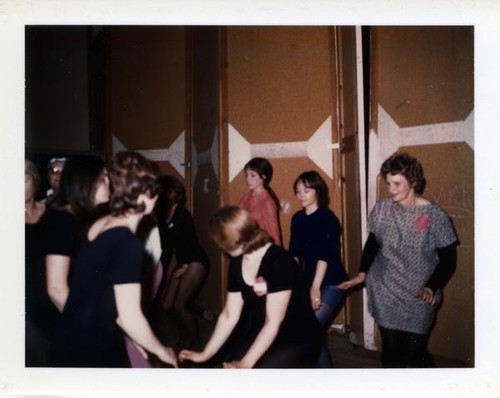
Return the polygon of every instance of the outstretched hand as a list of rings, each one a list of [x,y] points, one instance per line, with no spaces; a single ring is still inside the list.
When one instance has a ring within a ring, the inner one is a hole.
[[[176,368],[178,367],[177,358],[173,349],[169,347],[164,347],[157,355],[159,359],[163,362],[171,365]]]
[[[339,289],[346,290],[361,284],[365,282],[366,277],[366,273],[362,272],[359,273],[353,278],[342,283],[337,286]]]
[[[207,359],[203,353],[204,352],[200,352],[189,350],[182,350],[179,354],[179,358],[180,362],[186,361],[187,360],[198,363],[199,362],[203,362],[207,360]]]
[[[179,278],[187,272],[189,265],[187,264],[183,264],[180,268],[176,269],[173,273],[173,277],[175,278]]]
[[[230,362],[224,362],[223,364],[223,368],[228,369],[237,369],[250,368],[241,361],[232,361]]]

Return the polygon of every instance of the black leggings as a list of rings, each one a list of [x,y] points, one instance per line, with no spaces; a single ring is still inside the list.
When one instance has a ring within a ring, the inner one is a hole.
[[[408,367],[415,368],[427,368],[434,367],[434,362],[427,350],[428,335],[407,332],[379,327],[381,333],[382,343],[382,366],[385,368],[404,368]]]

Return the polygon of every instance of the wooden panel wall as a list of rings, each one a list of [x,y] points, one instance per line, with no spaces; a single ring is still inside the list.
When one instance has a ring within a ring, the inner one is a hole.
[[[369,189],[377,189],[376,176],[381,163],[393,150],[408,152],[421,160],[428,183],[424,196],[437,202],[451,216],[461,243],[458,249],[458,263],[456,273],[444,291],[444,301],[432,333],[429,348],[432,353],[462,360],[473,366],[474,360],[474,150],[473,144],[474,76],[474,33],[472,27],[372,27],[372,128],[376,137],[372,137],[370,151],[371,155]],[[385,186],[379,184],[377,197],[387,196]]]
[[[285,147],[289,142],[303,142],[304,149],[309,139],[333,113],[333,102],[331,86],[330,31],[328,27],[227,27],[227,122],[250,144],[282,143]],[[333,180],[307,156],[285,158],[282,154],[270,159],[274,169],[274,174],[271,185],[282,202],[281,224],[285,246],[288,247],[290,223],[292,215],[299,209],[293,191],[293,182],[301,172],[313,169],[319,171],[332,190]],[[228,203],[236,204],[247,189],[243,173],[241,169],[229,186]],[[245,157],[238,148],[232,153],[230,147],[228,156]],[[337,207],[340,203],[333,201],[332,206]],[[242,166],[250,158],[242,160]]]
[[[109,73],[108,132],[126,148],[133,150],[146,150],[168,148],[186,129],[186,44],[184,27],[156,27],[152,26],[136,27],[125,26],[123,27],[108,27],[110,40]],[[184,178],[169,162],[159,162],[163,172]]]

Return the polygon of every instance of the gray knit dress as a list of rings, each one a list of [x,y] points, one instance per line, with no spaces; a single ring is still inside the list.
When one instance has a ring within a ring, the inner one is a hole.
[[[414,205],[406,206],[398,204],[387,198],[376,203],[369,217],[368,224],[369,229],[376,237],[380,248],[367,275],[366,284],[368,295],[368,304],[369,310],[378,325],[385,328],[420,334],[425,334],[433,321],[437,306],[432,306],[420,298],[415,297],[416,293],[424,287],[438,263],[437,249],[453,244],[457,239],[449,217],[438,205],[432,202],[425,205]],[[437,299],[441,300],[441,292],[437,291]]]

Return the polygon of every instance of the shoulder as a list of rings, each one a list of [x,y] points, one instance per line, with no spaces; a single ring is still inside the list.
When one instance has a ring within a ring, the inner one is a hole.
[[[429,201],[428,206],[432,215],[438,217],[449,218],[449,216],[445,210],[436,203],[432,201]]]
[[[42,220],[48,227],[59,228],[70,228],[77,225],[77,220],[75,216],[71,213],[65,210],[49,208],[44,212]]]
[[[248,191],[242,196],[239,202],[239,206],[241,206],[247,203],[252,194],[250,191]]]
[[[280,264],[281,267],[283,263],[292,263],[295,261],[290,253],[282,247],[275,245],[271,245],[264,256],[262,262],[270,264]]]
[[[172,217],[171,222],[178,223],[183,223],[190,222],[192,219],[191,213],[189,211],[185,206],[177,206]]]
[[[142,244],[140,240],[129,228],[122,226],[116,226],[118,227],[113,227],[100,233],[100,234],[96,239],[100,237],[114,244],[117,244],[126,248],[130,247],[134,249],[141,246]]]
[[[374,206],[372,212],[376,213],[389,208],[392,206],[393,202],[391,198],[384,198],[377,201]]]
[[[329,207],[323,206],[321,207],[319,207],[316,213],[323,218],[328,219],[332,219],[335,221],[337,220],[337,216],[335,214]]]
[[[302,209],[298,211],[292,216],[292,221],[297,221],[301,220],[305,218],[305,213],[303,209]]]

